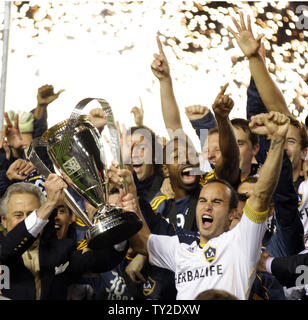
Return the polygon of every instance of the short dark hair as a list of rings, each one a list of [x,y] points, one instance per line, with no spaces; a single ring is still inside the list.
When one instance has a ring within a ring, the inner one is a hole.
[[[192,147],[195,151],[195,148],[190,139],[186,134],[185,136],[185,140],[181,137],[176,136],[168,141],[165,145],[163,149],[163,163],[166,164],[168,163],[167,158],[168,147],[171,143],[180,142],[184,144],[187,151],[188,147]]]
[[[256,146],[259,142],[259,137],[258,135],[253,133],[250,128],[249,125],[249,121],[245,119],[241,118],[235,118],[231,120],[232,127],[233,126],[241,129],[248,134],[250,142],[251,140],[252,146]]]
[[[290,124],[298,129],[299,129],[300,138],[300,142],[301,150],[302,150],[308,147],[308,139],[306,129],[304,124],[297,120],[292,116],[288,115],[288,117],[290,120]]]
[[[219,179],[211,179],[203,186],[205,186],[211,183],[219,183],[223,184],[228,188],[230,189],[231,193],[230,201],[229,206],[229,210],[236,209],[238,206],[238,196],[236,190],[232,187],[230,183],[225,180]]]
[[[212,127],[214,128],[209,129],[208,134],[208,136],[212,134],[217,133],[218,135],[219,131],[217,127]]]

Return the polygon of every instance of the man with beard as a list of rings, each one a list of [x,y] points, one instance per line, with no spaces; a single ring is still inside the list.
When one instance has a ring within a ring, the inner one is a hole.
[[[175,195],[174,199],[159,192],[150,203],[154,212],[158,212],[163,216],[169,219],[169,221],[179,227],[189,230],[196,230],[194,211],[195,209],[200,190],[200,185],[204,185],[207,181],[213,178],[221,178],[236,184],[239,178],[239,150],[233,132],[229,117],[231,111],[233,106],[233,101],[229,96],[224,94],[227,87],[226,84],[218,94],[213,105],[213,109],[218,126],[219,134],[221,138],[219,141],[220,145],[221,155],[217,161],[215,170],[201,177],[196,173],[199,163],[196,151],[193,146],[189,143],[186,135],[184,135],[184,140],[180,138],[176,137],[170,140],[166,145],[164,151],[165,160],[164,158],[163,172],[165,177],[169,177],[171,185]]]
[[[171,222],[181,227],[195,230],[196,226],[193,221],[194,215],[190,215],[188,211],[194,211],[200,190],[198,183],[199,177],[194,176],[197,172],[192,173],[192,169],[197,166],[199,167],[199,162],[195,150],[191,147],[187,148],[187,137],[182,127],[178,106],[174,95],[172,81],[168,62],[161,43],[159,37],[157,37],[157,42],[159,50],[159,54],[154,54],[154,60],[151,66],[153,74],[159,79],[162,109],[165,125],[171,140],[169,144],[175,143],[175,150],[167,150],[167,145],[165,149],[165,159],[163,167],[164,176],[170,178],[171,186],[175,194],[174,199],[159,193],[151,200],[151,205],[154,212],[159,212]],[[219,134],[219,144],[221,155],[216,164],[216,168],[207,174],[201,177],[199,184],[203,185],[209,180],[213,178],[218,178],[227,180],[232,185],[236,186],[239,181],[239,149],[230,123],[229,116],[234,104],[231,98],[225,94],[228,84],[226,84],[221,90],[217,96],[212,107],[214,112]],[[180,148],[176,145],[181,139],[185,141]],[[192,157],[193,163],[188,159],[188,154],[194,154]],[[180,155],[182,158],[179,162]]]

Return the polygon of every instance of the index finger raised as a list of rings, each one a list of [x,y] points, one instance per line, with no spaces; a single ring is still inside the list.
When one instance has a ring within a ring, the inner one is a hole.
[[[164,57],[165,55],[163,49],[162,44],[160,40],[159,35],[157,35],[156,38],[157,43],[159,51],[159,53],[163,55]]]
[[[230,83],[226,83],[221,89],[216,98],[215,101],[219,100],[224,94],[229,84]]]

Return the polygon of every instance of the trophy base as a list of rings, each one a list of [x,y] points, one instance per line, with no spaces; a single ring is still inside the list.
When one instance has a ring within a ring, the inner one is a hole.
[[[141,219],[137,216],[135,212],[126,211],[118,207],[104,206],[103,208],[98,210],[94,216],[93,226],[87,230],[86,235],[89,249],[100,249],[114,245],[119,243],[125,240],[127,240],[135,234],[141,229],[143,224]]]

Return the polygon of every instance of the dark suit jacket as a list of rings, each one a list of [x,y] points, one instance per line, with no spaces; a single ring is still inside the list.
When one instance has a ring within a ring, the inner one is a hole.
[[[76,245],[73,239],[58,240],[54,231],[54,225],[50,222],[45,226],[43,234],[40,240],[39,251],[41,286],[41,300],[65,300],[67,296],[67,286],[76,281],[87,271],[98,272],[104,272],[109,270],[120,263],[125,256],[127,250],[119,252],[112,247],[101,250],[90,251],[83,254],[75,249]],[[1,264],[9,267],[10,273],[10,289],[2,289],[3,295],[11,299],[26,300],[34,300],[36,293],[34,278],[30,270],[25,267],[23,260],[21,256],[33,243],[36,239],[27,230],[24,221],[23,221],[5,236],[0,233],[0,239],[1,251],[0,260]],[[61,265],[67,266],[64,271],[56,274]]]
[[[296,285],[296,279],[301,276],[302,279],[300,284],[304,284],[304,279],[306,284],[308,284],[308,275],[306,270],[306,276],[301,269],[297,274],[296,270],[298,266],[304,265],[308,271],[308,253],[300,254],[286,257],[275,258],[272,262],[271,269],[273,274],[278,280],[281,284],[287,287],[292,287]]]

